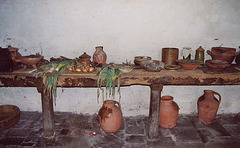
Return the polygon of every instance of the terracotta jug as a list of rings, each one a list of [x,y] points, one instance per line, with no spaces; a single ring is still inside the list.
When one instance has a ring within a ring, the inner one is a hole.
[[[204,94],[199,98],[197,103],[198,105],[198,115],[199,121],[207,125],[213,123],[215,119],[219,106],[219,105],[221,101],[221,95],[218,93],[211,90],[204,90]],[[217,100],[217,98],[213,95],[217,95],[219,96],[219,100]]]
[[[99,46],[95,47],[96,50],[94,54],[93,55],[93,63],[98,64],[106,64],[107,55],[106,54],[103,50],[103,46]]]
[[[162,96],[160,102],[161,102],[160,105],[160,114],[159,118],[160,120],[159,125],[164,128],[172,128],[176,126],[179,110],[179,108],[177,104],[173,101],[173,97],[171,96]]]
[[[98,113],[98,117],[102,130],[108,133],[112,133],[116,132],[120,129],[122,121],[122,114],[121,107],[119,103],[119,102],[112,100],[108,100],[104,101],[103,105],[99,111]],[[117,105],[119,106],[116,106]]]

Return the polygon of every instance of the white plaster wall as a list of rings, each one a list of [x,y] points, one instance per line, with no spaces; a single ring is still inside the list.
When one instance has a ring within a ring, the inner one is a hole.
[[[155,59],[161,60],[161,49],[164,47],[176,47],[181,48],[187,46],[197,49],[200,45],[207,50],[214,46],[219,46],[221,45],[236,48],[240,45],[240,14],[240,0],[231,0],[227,1],[223,0],[167,0],[119,0],[115,1],[107,0],[39,0],[0,0],[0,46],[5,48],[8,44],[19,48],[19,52],[23,55],[33,54],[39,51],[46,58],[64,56],[71,58],[79,56],[85,51],[90,55],[94,54],[95,46],[103,45],[104,49],[108,56],[107,62],[121,63],[127,59],[133,61],[135,55],[148,55]],[[238,92],[240,86],[213,86],[209,87],[177,86],[166,86],[163,91],[163,95],[173,95],[180,108],[180,113],[196,113],[196,100],[203,93],[202,91],[206,88],[218,91],[223,97],[219,112],[224,113],[233,113],[240,112],[239,103],[240,95]],[[67,111],[87,113],[93,114],[97,112],[101,105],[96,102],[96,88],[79,88],[63,89],[59,88],[58,93],[56,111]],[[149,87],[138,86],[122,87],[122,97],[121,101],[123,110],[126,116],[143,114],[148,115],[150,90]],[[0,88],[0,104],[16,104],[23,110],[34,110],[41,111],[41,104],[40,97],[35,88]],[[206,55],[206,59],[211,58]]]

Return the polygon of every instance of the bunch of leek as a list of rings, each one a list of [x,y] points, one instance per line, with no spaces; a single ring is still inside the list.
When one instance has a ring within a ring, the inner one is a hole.
[[[99,104],[100,89],[102,92],[102,99],[104,103],[104,89],[102,87],[103,82],[105,82],[106,94],[106,99],[112,96],[113,99],[115,99],[115,92],[116,80],[118,80],[117,85],[119,98],[119,102],[121,97],[120,92],[120,76],[122,72],[113,64],[111,64],[105,67],[99,72],[97,84],[98,87],[97,92],[97,100]]]
[[[42,71],[36,73],[35,76],[37,77],[42,76],[43,78],[44,89],[44,93],[47,93],[51,99],[52,97],[55,105],[56,105],[56,91],[57,87],[56,86],[58,78],[63,72],[67,71],[70,66],[72,66],[73,62],[74,61],[53,61],[48,64],[41,67]]]

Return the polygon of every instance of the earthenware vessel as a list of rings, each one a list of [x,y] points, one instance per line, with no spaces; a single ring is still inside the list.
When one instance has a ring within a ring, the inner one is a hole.
[[[209,50],[207,50],[207,53],[211,56],[213,60],[217,60],[226,61],[231,64],[234,59],[238,54],[239,56],[240,51],[238,52],[237,53],[235,48],[223,47],[212,47],[211,51]]]
[[[173,101],[173,97],[171,96],[162,96],[160,102],[160,114],[159,116],[160,120],[159,125],[164,128],[172,128],[176,126],[179,110],[179,108],[177,104]]]
[[[9,45],[8,47],[11,57],[13,61],[13,65],[14,67],[20,64],[20,62],[17,62],[16,59],[18,59],[22,57],[22,55],[17,51],[20,49],[13,47],[12,47]]]
[[[22,63],[24,65],[24,69],[28,68],[26,67],[28,66],[32,66],[33,68],[37,68],[36,64],[45,57],[41,56],[34,57],[28,56],[22,56],[18,59],[16,59],[16,62]]]
[[[134,61],[134,62],[136,66],[140,66],[140,63],[143,61],[147,61],[153,59],[151,57],[147,56],[135,56]]]
[[[231,66],[231,64],[227,63],[229,62],[218,60],[206,60],[205,62],[207,67],[212,70],[215,71],[222,71]]]
[[[182,59],[180,60],[176,60],[176,62],[183,68],[181,69],[188,70],[193,70],[199,67],[202,63],[201,61],[197,60],[190,60],[186,59]]]
[[[105,100],[102,107],[101,108],[98,113],[98,118],[102,129],[107,133],[112,133],[116,132],[120,129],[122,121],[123,116],[122,118],[121,104],[120,106],[119,102],[112,100]]]
[[[214,91],[210,90],[204,90],[204,94],[200,97],[199,98],[197,102],[198,108],[198,114],[199,122],[201,122],[207,125],[210,124],[212,124],[215,120],[215,119],[219,106],[221,102],[221,95],[218,93]],[[217,98],[213,95],[217,95],[219,98],[219,100],[217,100]]]
[[[12,71],[13,63],[13,61],[8,48],[1,48],[0,46],[0,71]]]
[[[162,63],[163,61],[165,65],[176,65],[176,60],[178,60],[179,50],[178,48],[162,48]]]
[[[96,50],[93,55],[93,63],[96,64],[103,64],[101,65],[106,64],[107,56],[105,52],[103,50],[103,46],[99,46],[95,47]]]

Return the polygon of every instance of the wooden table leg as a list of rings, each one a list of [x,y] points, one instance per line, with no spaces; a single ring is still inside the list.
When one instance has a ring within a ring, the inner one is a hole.
[[[159,115],[160,105],[160,101],[161,93],[163,86],[162,84],[153,84],[152,83],[151,88],[150,104],[149,119],[148,138],[152,140],[157,139],[159,135],[159,130],[158,132],[159,126]]]
[[[42,108],[43,120],[44,136],[44,138],[50,139],[54,138],[55,134],[54,119],[53,102],[53,100],[51,96],[50,98],[46,92],[45,94],[42,88],[43,87],[37,87],[39,93],[41,93]]]

